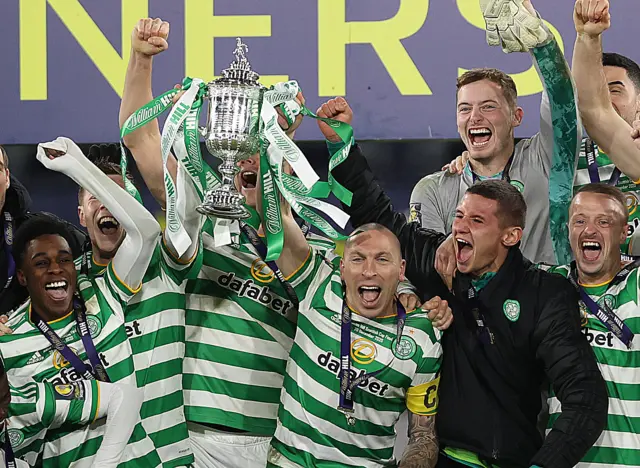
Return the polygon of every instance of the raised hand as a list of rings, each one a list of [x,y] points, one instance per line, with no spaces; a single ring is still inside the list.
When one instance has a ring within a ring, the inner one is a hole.
[[[609,0],[577,0],[574,7],[574,25],[578,34],[585,34],[594,37],[601,35],[606,30],[610,27]]]
[[[485,19],[487,43],[491,46],[501,46],[504,52],[526,52],[531,49],[539,46],[548,41],[551,33],[544,27],[542,21],[537,15],[530,0],[480,0],[481,9]]]
[[[353,112],[346,100],[342,97],[338,97],[328,101],[321,106],[316,112],[319,117],[330,118],[344,123],[351,124],[353,117]],[[318,119],[318,125],[321,131],[327,140],[336,143],[340,142],[341,138],[337,134],[331,126],[324,122]]]
[[[149,18],[145,18],[138,21],[138,22],[132,33],[131,42],[132,48],[134,52],[147,56],[153,56],[164,51],[168,48],[168,38],[170,26],[169,23],[158,18],[153,19]]]

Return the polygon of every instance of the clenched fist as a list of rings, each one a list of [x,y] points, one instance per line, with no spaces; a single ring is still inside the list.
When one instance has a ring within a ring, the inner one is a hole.
[[[328,101],[321,106],[316,112],[319,117],[330,118],[344,123],[351,124],[353,117],[353,112],[346,100],[342,97],[338,97]],[[325,138],[329,141],[335,143],[341,142],[342,140],[331,126],[324,122],[317,120],[319,127]]]
[[[138,21],[138,22],[132,33],[131,41],[133,52],[148,56],[153,56],[164,51],[168,48],[168,38],[170,26],[169,23],[158,18],[153,19],[149,18],[145,18]]]
[[[574,22],[577,34],[585,34],[592,37],[599,36],[610,27],[609,0],[577,0],[574,9]]]

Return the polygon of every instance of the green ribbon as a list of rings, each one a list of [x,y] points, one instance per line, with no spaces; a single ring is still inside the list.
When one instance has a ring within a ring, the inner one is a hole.
[[[171,107],[173,98],[179,91],[174,89],[164,93],[157,97],[134,112],[124,123],[120,131],[120,139],[121,157],[120,166],[125,188],[136,200],[142,204],[142,200],[140,195],[134,184],[128,179],[127,174],[128,160],[123,141],[124,137],[154,120],[166,110]]]
[[[269,163],[266,149],[267,143],[261,137],[260,144],[260,159],[261,197],[263,213],[264,217],[263,226],[267,241],[267,253],[265,261],[270,261],[277,260],[281,254],[284,243],[284,237],[281,210],[281,206],[277,186],[275,181],[276,177]]]

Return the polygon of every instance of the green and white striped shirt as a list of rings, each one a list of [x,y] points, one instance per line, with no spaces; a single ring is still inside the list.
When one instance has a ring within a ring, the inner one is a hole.
[[[202,267],[197,278],[187,283],[187,327],[186,358],[184,362],[184,384],[187,421],[226,426],[265,436],[272,436],[276,426],[277,410],[288,356],[296,329],[297,312],[280,283],[244,235],[233,237],[235,243],[215,248],[211,221],[207,221],[203,229],[204,254]],[[314,236],[308,238],[310,243],[321,249],[333,248],[334,244],[326,239]],[[300,273],[295,273],[289,280],[294,285]]]
[[[621,250],[623,254],[629,254],[629,245],[631,237],[636,230],[640,227],[640,187],[633,181],[623,174],[621,174],[616,187],[624,193],[629,214],[627,239],[621,246]],[[574,184],[574,193],[578,191],[582,186],[591,183],[588,168],[588,164],[585,147],[586,139],[583,139],[582,142]],[[609,181],[614,170],[615,166],[606,154],[600,151],[596,145],[596,161],[601,182],[606,183]]]
[[[353,314],[351,352],[352,370],[358,374],[382,371],[362,382],[354,392],[354,409],[355,425],[349,425],[344,414],[338,409],[340,386],[340,345],[343,292],[337,257],[330,261],[321,253],[314,253],[310,263],[300,272],[296,288],[301,301],[298,320],[298,328],[288,362],[278,415],[278,424],[269,455],[269,464],[282,467],[330,466],[335,467],[370,467],[395,466],[393,451],[396,438],[395,424],[407,408],[415,414],[434,415],[437,409],[438,374],[442,355],[439,331],[434,329],[426,314],[419,309],[408,313],[400,345],[396,348],[397,316],[370,319]]]
[[[594,316],[581,301],[580,306],[584,333],[594,352],[609,393],[609,412],[607,424],[600,437],[577,466],[585,468],[603,467],[612,468],[620,468],[640,465],[640,330],[639,283],[640,269],[634,269],[624,280],[610,288],[608,283],[584,288],[593,300],[599,303],[605,302],[631,330],[635,336],[630,350]],[[561,404],[552,394],[549,400],[550,428],[561,413]],[[570,266],[558,266],[548,270],[568,278]]]
[[[137,387],[144,390],[144,400],[141,410],[142,425],[153,441],[164,468],[170,468],[192,464],[194,459],[189,441],[184,411],[184,398],[182,384],[183,361],[185,354],[185,296],[186,278],[198,270],[202,261],[201,247],[190,262],[182,264],[175,260],[163,241],[159,241],[143,279],[141,288],[129,302],[124,312],[127,333],[133,354]],[[100,277],[106,268],[92,262],[91,273],[94,277]],[[76,267],[80,269],[80,260],[76,260]]]
[[[104,275],[89,282],[83,275],[79,276],[78,287],[87,308],[87,321],[95,347],[111,381],[122,382],[135,386],[134,365],[131,347],[124,324],[123,308],[135,293],[120,281],[110,265]],[[14,313],[7,324],[13,330],[12,334],[0,336],[0,351],[9,380],[31,378],[37,382],[49,382],[55,385],[69,384],[82,378],[34,325],[30,317],[30,302],[28,301]],[[63,427],[47,434],[47,443],[55,447],[43,461],[43,467],[89,467],[101,443],[105,428],[103,425],[79,427],[71,429]],[[157,467],[161,463],[152,441],[140,423],[135,428],[119,467]],[[86,352],[76,328],[75,316],[73,311],[63,317],[48,324],[58,335],[83,361],[87,362]]]
[[[13,448],[15,457],[25,461],[31,466],[35,466],[39,455],[44,451],[46,456],[45,438],[47,431],[70,425],[86,425],[91,423],[97,418],[99,409],[99,385],[97,381],[79,381],[69,385],[61,385],[55,386],[49,383],[37,383],[32,380],[25,380],[16,385],[10,385],[11,401],[8,411],[8,436]]]

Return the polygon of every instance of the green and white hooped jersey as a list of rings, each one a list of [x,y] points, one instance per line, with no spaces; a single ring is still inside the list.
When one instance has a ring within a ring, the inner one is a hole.
[[[8,436],[13,448],[15,457],[25,461],[31,466],[35,466],[39,455],[43,452],[46,434],[50,430],[73,425],[86,425],[94,422],[99,413],[100,392],[98,381],[78,381],[71,384],[55,385],[48,383],[37,383],[29,379],[10,386],[11,400],[8,411]]]
[[[244,235],[233,238],[234,244],[215,247],[211,222],[206,221],[202,236],[204,249],[203,264],[196,279],[187,281],[187,298],[186,357],[184,363],[184,384],[187,421],[205,424],[214,424],[238,429],[265,436],[273,435],[276,425],[277,412],[286,364],[296,328],[297,312],[281,284]],[[333,248],[335,244],[327,239],[312,235],[307,239],[315,248],[326,249]],[[287,280],[295,286],[304,266]]]
[[[143,279],[141,289],[130,300],[124,312],[126,333],[132,349],[137,386],[145,391],[141,412],[142,424],[155,446],[164,468],[184,466],[194,463],[194,459],[189,441],[184,409],[184,399],[182,383],[183,362],[185,354],[185,309],[186,305],[185,290],[187,276],[198,270],[202,261],[202,248],[198,250],[192,261],[182,264],[176,260],[161,239],[157,245]],[[104,274],[105,267],[92,262],[91,273],[95,278]],[[80,269],[80,259],[75,263]]]
[[[621,245],[621,250],[623,254],[628,255],[630,239],[633,234],[640,226],[640,187],[636,185],[639,181],[633,181],[622,173],[619,178],[618,182],[615,186],[622,191],[626,199],[626,203],[629,215],[627,240]],[[586,153],[586,137],[582,141],[574,185],[574,193],[587,184],[591,183],[588,168],[588,163]],[[601,182],[606,183],[609,181],[615,169],[615,166],[606,154],[600,151],[596,145],[597,153],[596,162],[598,167],[598,171]]]
[[[640,320],[639,283],[640,269],[635,269],[620,283],[608,289],[609,283],[584,288],[593,300],[599,303],[605,302],[630,329],[635,336],[630,350],[612,333],[581,303],[582,329],[594,352],[609,393],[609,413],[606,427],[600,437],[577,466],[585,468],[601,467],[616,468],[640,466]],[[551,393],[549,430],[561,412],[561,404]],[[569,273],[569,266],[557,266],[548,270],[568,277]]]
[[[125,328],[123,310],[135,291],[131,290],[117,278],[110,265],[103,276],[91,281],[80,279],[78,287],[87,308],[87,321],[95,347],[111,381],[122,382],[135,386],[134,364],[131,345]],[[10,382],[14,379],[32,379],[37,382],[49,382],[54,385],[65,385],[83,379],[34,325],[30,317],[30,301],[14,312],[7,325],[14,330],[12,334],[0,336],[0,352]],[[62,427],[47,434],[43,457],[43,467],[90,467],[104,435],[104,424],[70,428]],[[139,422],[135,428],[125,451],[120,467],[142,468],[159,466],[161,463],[153,443]],[[48,324],[56,333],[83,361],[88,362],[84,346],[77,331],[74,312]]]
[[[383,369],[380,373],[363,381],[354,392],[354,409],[355,425],[349,425],[345,415],[338,409],[340,386],[340,345],[343,290],[338,267],[339,257],[329,261],[322,253],[316,253],[300,273],[296,288],[301,301],[298,319],[298,328],[288,362],[278,415],[278,423],[269,454],[269,463],[274,466],[287,467],[329,466],[334,467],[371,467],[394,466],[393,451],[396,438],[395,424],[406,409],[421,415],[434,415],[437,410],[438,373],[442,355],[439,331],[434,329],[426,314],[419,309],[408,313],[400,345],[396,349],[397,316],[368,319],[356,314],[352,315],[351,350],[352,374],[358,375]]]

